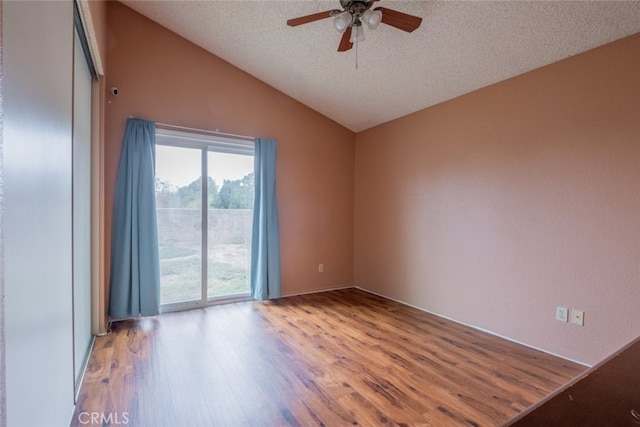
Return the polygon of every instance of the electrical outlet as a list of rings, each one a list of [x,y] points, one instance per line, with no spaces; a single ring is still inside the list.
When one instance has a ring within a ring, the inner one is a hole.
[[[556,320],[564,322],[568,322],[568,308],[566,307],[557,306],[556,311]]]
[[[571,320],[570,318],[571,323],[576,325],[583,326],[584,326],[584,311],[572,308],[571,311]]]
[[[320,273],[324,272],[324,264],[319,264],[318,267],[318,272],[320,272]]]

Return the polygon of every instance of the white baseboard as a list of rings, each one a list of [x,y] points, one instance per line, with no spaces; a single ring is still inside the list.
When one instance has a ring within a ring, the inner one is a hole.
[[[312,290],[298,293],[294,293],[283,295],[281,296],[285,298],[288,297],[306,295],[320,293],[339,290],[354,288],[356,288],[356,286],[350,285],[346,285],[344,286],[316,290]]]

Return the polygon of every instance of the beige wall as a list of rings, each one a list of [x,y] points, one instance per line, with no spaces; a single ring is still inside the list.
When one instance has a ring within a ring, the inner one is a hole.
[[[277,189],[281,224],[282,286],[285,295],[353,285],[353,192],[354,136],[352,132],[209,53],[119,3],[109,2],[107,6],[107,88],[115,86],[120,90],[119,96],[106,95],[105,170],[106,256],[108,264],[113,193],[125,122],[129,115],[158,122],[207,129],[219,129],[224,132],[278,139],[278,158]],[[325,264],[325,273],[318,273],[318,263]]]
[[[355,203],[355,284],[433,312],[592,365],[639,334],[640,328],[640,78],[640,34],[503,82],[363,132],[356,136]],[[586,310],[584,328],[553,320],[557,304]]]

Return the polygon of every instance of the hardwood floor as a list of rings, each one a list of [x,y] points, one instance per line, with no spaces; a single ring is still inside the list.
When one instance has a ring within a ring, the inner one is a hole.
[[[392,425],[419,426],[500,425],[582,372],[584,367],[457,324],[357,289],[346,289],[264,302],[243,302],[116,323],[111,334],[96,339],[71,425],[190,426],[297,426]]]

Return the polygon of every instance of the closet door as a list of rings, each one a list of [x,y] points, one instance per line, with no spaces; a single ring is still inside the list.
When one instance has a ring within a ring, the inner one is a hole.
[[[7,426],[67,426],[73,409],[72,258],[72,145],[73,3],[69,1],[3,1],[2,8],[4,118],[3,131],[3,210],[5,303],[6,420]]]
[[[74,352],[74,377],[75,391],[77,395],[85,365],[88,358],[92,342],[91,325],[91,104],[91,95],[92,77],[81,41],[80,28],[76,25],[74,50],[73,101],[73,174],[72,182],[73,188],[73,330]]]

